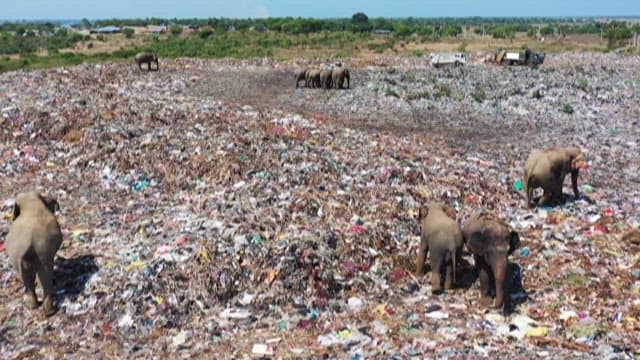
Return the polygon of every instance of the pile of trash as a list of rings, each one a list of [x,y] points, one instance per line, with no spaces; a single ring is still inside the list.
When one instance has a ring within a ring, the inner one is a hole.
[[[4,254],[0,267],[1,324],[0,351],[3,358],[107,355],[149,357],[178,352],[181,356],[266,357],[348,356],[352,359],[472,356],[592,356],[600,358],[631,358],[640,352],[640,175],[637,66],[604,71],[594,64],[581,74],[599,96],[575,103],[573,115],[551,110],[567,88],[556,75],[571,76],[572,68],[560,67],[541,71],[478,66],[444,72],[426,68],[424,75],[451,84],[451,95],[477,77],[509,79],[508,89],[525,88],[549,75],[546,95],[541,99],[528,98],[524,90],[516,95],[531,117],[519,116],[511,109],[496,117],[484,103],[455,96],[419,98],[424,110],[442,115],[422,119],[403,132],[404,99],[371,90],[407,74],[366,67],[354,69],[356,88],[329,93],[294,88],[292,75],[272,97],[282,106],[253,104],[249,93],[245,102],[226,97],[217,88],[251,89],[257,75],[290,71],[291,64],[258,59],[251,61],[164,60],[160,72],[142,72],[130,64],[85,64],[67,68],[0,74],[0,167],[3,171],[1,234],[9,229],[14,195],[30,187],[58,198],[64,241],[56,262],[57,314],[48,318],[23,306],[21,285]],[[511,258],[511,282],[519,285],[509,298],[513,305],[509,316],[479,306],[472,258],[464,253],[460,288],[432,296],[428,273],[422,280],[413,275],[420,229],[416,220],[419,205],[429,198],[453,205],[462,224],[478,207],[494,211],[520,233],[522,245]],[[567,196],[563,206],[525,209],[520,170],[529,152],[545,147],[566,144],[581,145],[590,166],[580,176],[581,198]],[[384,120],[392,131],[371,129],[362,124],[381,125],[375,114],[393,114]],[[386,66],[408,66],[403,58],[384,59]],[[414,74],[415,90],[428,85]],[[599,107],[593,116],[586,115],[593,106]]]

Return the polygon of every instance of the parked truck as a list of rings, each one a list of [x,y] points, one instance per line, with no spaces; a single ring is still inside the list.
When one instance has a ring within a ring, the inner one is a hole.
[[[457,52],[453,53],[438,53],[430,55],[430,59],[431,65],[437,68],[447,66],[461,66],[467,64],[468,60],[466,54],[461,52]]]
[[[496,53],[495,58],[495,63],[499,64],[508,65],[518,65],[535,66],[540,65],[544,62],[545,56],[546,56],[544,52],[534,52],[529,49],[525,49],[518,51],[504,50],[500,50]]]

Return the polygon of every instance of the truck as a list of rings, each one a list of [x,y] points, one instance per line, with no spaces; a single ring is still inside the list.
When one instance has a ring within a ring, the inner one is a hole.
[[[525,49],[518,51],[504,50],[500,50],[496,53],[495,58],[495,63],[499,64],[508,65],[518,65],[535,66],[540,65],[544,62],[545,56],[546,56],[544,52],[534,52],[529,49]]]
[[[437,68],[445,66],[461,66],[467,64],[468,60],[467,55],[461,52],[456,52],[452,53],[438,53],[430,55],[430,61],[431,65]]]

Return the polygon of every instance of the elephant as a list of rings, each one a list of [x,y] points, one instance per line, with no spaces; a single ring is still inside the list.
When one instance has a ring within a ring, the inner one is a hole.
[[[348,69],[341,66],[334,68],[332,72],[332,80],[333,84],[336,89],[343,89],[344,87],[344,81],[346,78],[347,84],[347,88],[350,88],[350,73]]]
[[[480,211],[472,215],[462,230],[467,249],[473,255],[476,267],[479,271],[480,287],[480,305],[489,306],[492,302],[495,308],[506,307],[504,299],[510,292],[510,286],[507,280],[508,256],[513,253],[520,243],[519,234],[515,231],[511,231],[505,222],[490,213]],[[491,290],[495,290],[495,299],[491,297]]]
[[[296,88],[300,87],[299,86],[299,82],[301,81],[304,81],[305,83],[305,87],[307,87],[307,75],[309,71],[309,69],[303,69],[295,71],[294,76],[294,77],[296,81]]]
[[[307,83],[307,87],[315,88],[319,88],[321,84],[320,77],[321,70],[319,69],[312,69],[310,70],[309,70],[306,77]]]
[[[330,69],[322,69],[320,73],[320,77],[321,87],[325,89],[329,89],[332,88],[332,70]]]
[[[62,242],[62,233],[54,213],[60,209],[57,200],[43,196],[34,191],[19,193],[16,198],[13,210],[13,220],[6,238],[5,247],[13,266],[22,280],[25,290],[25,302],[30,309],[38,307],[38,302],[35,290],[36,273],[43,290],[43,309],[46,316],[52,316],[56,311],[54,304],[55,291],[53,282],[54,278],[54,257]]]
[[[142,70],[142,64],[145,63],[147,64],[147,70],[151,71],[152,70],[151,65],[154,61],[156,66],[155,69],[156,71],[159,70],[159,65],[157,56],[154,53],[150,52],[139,52],[135,57],[135,61],[139,67],[140,70]]]
[[[464,239],[459,225],[455,220],[455,210],[438,202],[430,202],[425,205],[420,207],[418,216],[421,224],[421,239],[418,256],[416,262],[416,275],[420,276],[424,275],[425,259],[428,251],[432,274],[431,278],[432,284],[432,293],[436,294],[441,292],[441,275],[444,269],[445,273],[444,290],[450,290],[456,282],[455,278],[456,260],[461,254],[464,243]]]
[[[542,187],[544,191],[543,196],[539,199],[538,204],[541,205],[548,203],[559,204],[562,199],[562,189],[564,180],[567,173],[571,174],[572,187],[575,197],[579,198],[579,191],[577,185],[577,181],[580,169],[586,168],[586,163],[584,155],[580,149],[576,147],[567,147],[563,148],[551,148],[538,152],[532,153],[528,158],[525,164],[524,171],[524,188],[526,196],[527,207],[531,208],[531,198],[536,187]]]

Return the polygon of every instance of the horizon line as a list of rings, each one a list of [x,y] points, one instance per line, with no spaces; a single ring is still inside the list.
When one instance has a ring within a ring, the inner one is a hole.
[[[144,17],[129,17],[87,18],[22,18],[0,19],[0,22],[25,22],[29,21],[36,22],[59,21],[81,21],[85,19],[92,21],[119,20],[142,20],[149,19],[172,20],[197,20],[218,19],[241,20],[281,19],[283,18],[304,19],[329,20],[342,19],[348,19],[351,17],[313,17],[291,16],[246,17],[182,17],[178,18],[148,16]],[[369,19],[406,19],[410,18],[417,19],[472,19],[476,18],[483,19],[584,19],[605,18],[640,19],[640,14],[638,15],[557,15],[535,16],[440,16],[408,16],[400,17],[368,16]]]

